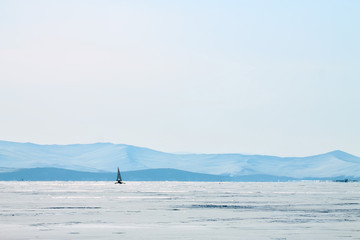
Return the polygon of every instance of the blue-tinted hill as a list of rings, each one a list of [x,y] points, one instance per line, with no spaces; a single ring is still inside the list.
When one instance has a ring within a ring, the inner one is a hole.
[[[113,173],[99,173],[78,171],[56,168],[31,168],[29,169],[19,169],[12,172],[4,172],[0,173],[0,180],[3,181],[109,181],[115,179]]]
[[[128,171],[122,173],[122,177],[125,182],[128,181],[189,181],[212,182],[223,182],[227,181],[238,182],[276,182],[281,181],[281,182],[301,180],[293,178],[267,175],[251,175],[235,177],[219,175],[204,174],[172,169],[148,169],[150,170]],[[21,169],[10,172],[0,172],[0,181],[115,181],[116,177],[116,172],[88,172],[69,170],[57,168],[33,168],[29,169]],[[339,176],[334,178],[309,178],[306,180],[335,180],[342,179],[359,180],[360,178],[355,178],[344,176]]]
[[[115,181],[116,177],[116,172],[105,172],[99,173],[78,171],[55,168],[33,168],[29,169],[22,169],[11,172],[6,172],[0,173],[0,180],[3,181]],[[196,173],[172,169],[152,169],[148,170],[144,170],[123,172],[121,177],[126,181],[201,181],[208,182],[227,181],[231,181],[230,177]]]
[[[113,172],[119,167],[124,172],[159,169],[175,169],[188,172],[218,176],[231,176],[231,180],[249,178],[275,181],[278,179],[332,179],[341,176],[347,176],[351,178],[360,178],[360,158],[356,156],[337,150],[329,153],[306,157],[282,157],[258,155],[230,154],[174,154],[157,151],[150,149],[121,144],[104,143],[61,145],[41,145],[30,143],[21,143],[0,141],[0,172],[9,172],[17,169],[34,168],[55,168],[94,173],[99,173]],[[169,179],[177,173],[169,173],[161,172]]]

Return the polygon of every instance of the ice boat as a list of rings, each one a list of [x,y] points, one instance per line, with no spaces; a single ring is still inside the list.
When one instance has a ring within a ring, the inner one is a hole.
[[[118,169],[117,175],[117,179],[115,183],[116,184],[125,184],[122,180],[119,168]]]

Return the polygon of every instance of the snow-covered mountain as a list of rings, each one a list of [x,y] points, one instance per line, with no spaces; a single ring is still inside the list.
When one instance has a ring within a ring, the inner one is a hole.
[[[62,145],[41,145],[30,143],[19,143],[4,141],[0,141],[0,171],[9,171],[13,169],[48,167],[53,167],[73,170],[93,172],[113,172],[118,166],[123,171],[128,171],[152,169],[168,168],[200,173],[218,175],[242,176],[251,175],[264,175],[279,176],[295,178],[328,178],[340,176],[356,177],[360,177],[360,158],[341,151],[335,151],[319,155],[307,157],[281,157],[257,155],[229,154],[176,154],[166,153],[144,148],[121,144],[104,143],[86,144]]]

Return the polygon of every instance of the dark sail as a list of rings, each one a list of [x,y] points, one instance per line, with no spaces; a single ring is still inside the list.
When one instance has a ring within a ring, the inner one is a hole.
[[[119,168],[118,169],[117,178],[116,182],[117,181],[116,183],[121,184],[125,183],[122,181],[122,180]]]

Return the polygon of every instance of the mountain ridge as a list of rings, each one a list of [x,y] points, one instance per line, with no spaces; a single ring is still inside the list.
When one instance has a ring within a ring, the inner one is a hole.
[[[134,171],[154,169],[174,169],[202,174],[219,175],[227,175],[233,177],[238,177],[252,175],[264,175],[284,177],[299,179],[303,178],[330,178],[338,176],[351,176],[356,177],[360,176],[360,158],[354,155],[338,150],[312,156],[302,157],[281,157],[265,155],[249,155],[233,153],[217,154],[182,154],[168,153],[141,147],[124,144],[102,143],[84,144],[54,145],[45,145],[30,143],[21,143],[5,141],[0,141],[0,165],[1,171],[6,171],[6,169],[18,169],[31,168],[52,167],[78,171],[84,171],[97,173],[106,172],[110,172],[119,167],[123,171]]]
[[[165,168],[167,169],[151,169],[134,171],[122,172],[122,177],[124,181],[176,181],[209,182],[282,182],[306,180],[324,180],[331,181],[349,179],[347,176],[341,176],[330,178],[313,178],[299,179],[288,177],[266,175],[262,174],[248,175],[235,177],[220,175],[203,174],[199,173]],[[88,172],[71,170],[59,168],[29,168],[27,169],[19,169],[8,172],[0,172],[0,181],[114,181],[115,183],[116,172]],[[350,178],[350,180],[356,181],[360,180],[360,178]]]

